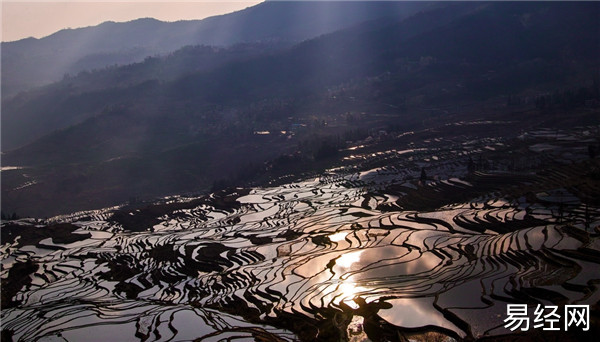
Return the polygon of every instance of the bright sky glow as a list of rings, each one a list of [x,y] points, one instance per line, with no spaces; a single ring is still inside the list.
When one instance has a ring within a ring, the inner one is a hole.
[[[263,1],[225,0],[227,1],[188,0],[169,2],[165,1],[139,0],[117,1],[112,0],[106,1],[73,0],[69,1],[32,1],[1,0],[1,13],[2,21],[1,38],[3,42],[17,40],[30,37],[41,38],[66,28],[77,28],[97,25],[106,21],[124,22],[136,19],[149,17],[164,21],[171,21],[201,19],[212,16],[224,14],[240,10],[257,4]]]

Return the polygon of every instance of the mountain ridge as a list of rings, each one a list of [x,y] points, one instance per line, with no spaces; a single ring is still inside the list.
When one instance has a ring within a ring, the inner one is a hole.
[[[370,4],[363,2],[342,3],[334,2],[267,2],[235,12],[198,20],[165,22],[154,19],[139,19],[123,23],[109,22],[84,28],[63,30],[41,39],[26,39],[13,42],[2,43],[2,94],[3,98],[31,88],[58,80],[65,74],[75,74],[83,70],[103,67],[117,63],[121,65],[139,61],[148,56],[171,52],[184,46],[198,44],[227,46],[232,44],[262,41],[285,41],[296,42],[339,29],[367,20],[391,14],[407,16],[425,6],[429,3],[376,3]],[[84,58],[96,55],[95,61]],[[331,13],[324,17],[318,13]]]

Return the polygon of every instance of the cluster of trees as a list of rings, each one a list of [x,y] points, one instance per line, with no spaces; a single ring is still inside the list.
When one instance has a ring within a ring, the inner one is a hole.
[[[535,105],[537,109],[544,110],[552,108],[569,109],[585,106],[588,101],[600,101],[600,88],[596,80],[593,86],[587,87],[579,87],[578,89],[556,90],[551,94],[541,95],[535,98]]]
[[[473,173],[471,172],[477,171],[481,171],[490,169],[491,166],[489,161],[488,160],[483,158],[484,157],[480,155],[477,162],[474,161],[470,155],[469,158],[467,166],[468,172]]]
[[[1,220],[4,221],[13,220],[17,220],[21,218],[14,212],[10,215],[2,211],[1,214]]]
[[[275,179],[279,176],[290,174],[299,174],[303,172],[316,171],[315,165],[327,160],[338,157],[341,149],[346,148],[346,141],[351,140],[363,139],[369,135],[367,129],[349,129],[339,134],[324,135],[312,134],[303,138],[295,147],[295,152],[291,153],[284,152],[275,157],[263,162],[256,161],[247,163],[242,167],[230,170],[230,175],[213,180],[210,190],[213,192],[233,187],[246,186],[251,186],[262,177]]]

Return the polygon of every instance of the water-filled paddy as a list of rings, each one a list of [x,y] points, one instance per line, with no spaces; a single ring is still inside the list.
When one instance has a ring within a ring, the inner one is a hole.
[[[1,250],[3,289],[2,328],[16,340],[114,340],[171,341],[237,339],[294,340],[368,338],[376,340],[386,336],[434,330],[458,339],[511,333],[503,327],[507,303],[595,304],[600,296],[594,284],[599,281],[600,252],[597,229],[600,222],[600,209],[577,195],[588,191],[572,184],[574,178],[584,179],[590,163],[554,171],[549,176],[502,172],[467,173],[465,160],[455,160],[452,152],[436,149],[438,160],[427,169],[439,177],[422,182],[408,174],[418,174],[420,169],[405,163],[355,172],[339,171],[336,177],[323,177],[267,188],[222,191],[189,208],[177,207],[143,229],[129,230],[111,215],[120,208],[70,219],[76,229],[53,236],[49,229],[36,240],[18,238],[3,242]],[[439,196],[453,191],[471,198],[438,205]],[[392,158],[406,158],[417,150],[396,155]],[[507,193],[489,184],[502,184]],[[519,195],[520,187],[532,189]],[[536,139],[547,136],[537,131]],[[18,235],[18,227],[10,231]],[[563,182],[570,190],[556,183]]]

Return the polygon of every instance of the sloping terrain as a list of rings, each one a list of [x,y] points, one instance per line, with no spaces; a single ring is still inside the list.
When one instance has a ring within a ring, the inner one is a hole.
[[[547,98],[565,110],[590,106],[600,99],[598,76],[598,3],[555,3],[530,4],[518,3],[453,4],[423,12],[403,20],[377,20],[282,49],[269,44],[247,45],[225,49],[187,48],[170,57],[150,59],[144,63],[83,75],[25,94],[3,104],[3,138],[30,139],[58,129],[19,149],[5,152],[2,165],[27,168],[26,176],[3,176],[3,211],[39,217],[113,205],[135,197],[149,198],[170,194],[207,191],[223,179],[253,178],[268,162],[300,153],[305,160],[315,160],[344,145],[346,135],[369,135],[369,131],[401,126],[405,130],[425,128],[428,123],[459,121],[477,111],[481,118],[509,102],[518,104],[516,109],[540,107],[538,100]],[[528,125],[541,119],[543,115],[518,117]],[[27,123],[16,124],[11,118],[27,118]],[[204,68],[198,61],[210,61],[211,68]]]
[[[3,337],[26,340],[53,338],[62,340],[97,339],[181,340],[260,339],[269,341],[292,340],[425,340],[447,336],[457,339],[559,338],[566,341],[590,340],[600,324],[598,307],[600,203],[600,165],[597,158],[591,160],[588,146],[597,146],[598,125],[565,130],[535,128],[512,137],[497,136],[498,128],[512,127],[509,121],[468,121],[442,127],[361,141],[348,150],[338,166],[319,177],[268,187],[220,191],[200,198],[174,197],[157,203],[77,213],[45,221],[21,220],[2,225]],[[562,315],[564,305],[590,305],[591,330],[572,329],[565,333],[532,328],[516,335],[504,327],[508,304],[527,304],[532,315],[537,306],[557,305]]]
[[[2,43],[2,98],[14,95],[21,91],[58,81],[66,74],[74,75],[85,70],[100,69],[117,64],[124,65],[141,61],[148,56],[160,55],[172,52],[186,45],[199,45],[226,46],[242,43],[267,42],[298,42],[383,16],[402,18],[428,7],[430,3],[414,2],[380,2],[376,3],[360,2],[341,3],[337,2],[268,1],[233,13],[200,20],[165,22],[147,18],[124,23],[106,22],[97,26],[75,29],[66,29],[40,39],[29,38],[13,42]]]

